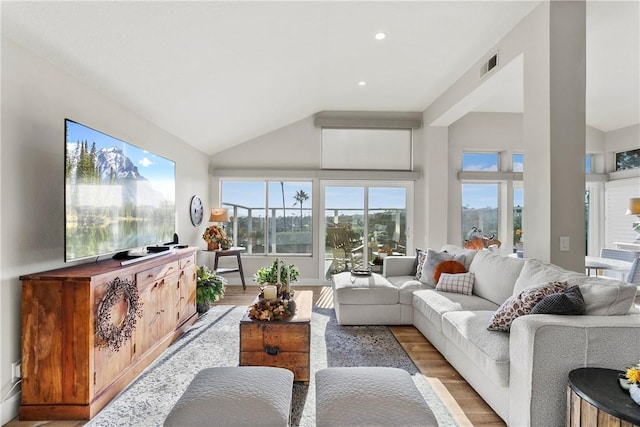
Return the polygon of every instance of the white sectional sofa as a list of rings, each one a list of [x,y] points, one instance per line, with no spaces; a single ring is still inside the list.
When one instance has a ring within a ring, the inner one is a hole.
[[[634,304],[636,287],[621,281],[591,277],[534,260],[505,257],[486,251],[475,252],[448,245],[441,249],[452,254],[466,254],[465,267],[476,276],[472,295],[438,291],[433,286],[416,281],[412,273],[414,257],[386,257],[382,276],[351,278],[348,272],[334,277],[334,305],[339,324],[414,324],[509,426],[560,426],[565,424],[567,376],[572,369],[589,366],[622,369],[640,359],[640,312]],[[554,281],[567,282],[569,286],[578,285],[584,299],[585,315],[534,314],[516,317],[509,332],[486,330],[491,318],[503,302],[524,289]]]

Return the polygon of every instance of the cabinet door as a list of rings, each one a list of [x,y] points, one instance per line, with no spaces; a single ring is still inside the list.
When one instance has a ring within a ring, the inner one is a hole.
[[[196,265],[191,265],[183,270],[180,279],[179,288],[178,321],[178,325],[180,325],[196,313]]]
[[[177,323],[177,316],[178,310],[177,303],[179,300],[179,292],[180,274],[172,274],[161,281],[158,294],[158,305],[160,317],[158,324],[158,339],[175,330]]]
[[[96,336],[93,354],[94,363],[93,364],[94,370],[90,379],[93,384],[93,396],[100,392],[105,386],[107,386],[130,366],[133,349],[133,342],[132,338],[126,339],[118,349],[114,350],[103,346],[98,336]],[[110,316],[110,323],[121,327],[130,305],[124,295],[121,295],[116,302],[109,310]],[[94,317],[96,324],[99,320],[99,307],[111,285],[111,281],[107,281],[96,286],[95,289]],[[125,279],[134,284],[134,276],[129,277],[120,277],[120,279]],[[136,317],[136,330],[139,326],[139,319]],[[138,301],[142,304],[142,298]]]
[[[142,287],[138,284],[140,299],[143,303],[142,308],[143,316],[138,320],[136,330],[134,334],[134,358],[139,358],[157,341],[158,335],[158,326],[161,315],[159,304],[159,297],[161,285],[164,279],[160,279],[150,283]]]

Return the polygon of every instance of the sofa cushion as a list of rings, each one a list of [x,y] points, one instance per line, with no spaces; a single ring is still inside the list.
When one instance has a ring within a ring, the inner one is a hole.
[[[456,274],[461,273],[466,273],[467,271],[463,264],[461,262],[453,260],[444,261],[439,263],[435,268],[433,276],[435,284],[437,284],[442,273]]]
[[[474,282],[474,274],[469,272],[470,273],[461,273],[455,274],[443,273],[440,278],[436,287],[436,290],[446,292],[460,293],[471,296]]]
[[[581,315],[585,313],[585,304],[584,299],[578,286],[573,286],[561,292],[549,295],[545,297],[534,306],[530,312],[530,314],[549,314],[572,315]]]
[[[550,281],[566,281],[569,286],[578,285],[585,301],[585,315],[622,315],[627,313],[634,303],[636,289],[635,285],[608,278],[591,277],[584,274],[566,270],[556,265],[542,262],[538,260],[527,259],[514,287],[514,293],[532,285],[536,285]]]
[[[464,265],[464,255],[455,255],[445,252],[440,252],[430,249],[428,249],[422,269],[422,273],[419,280],[424,283],[430,284],[435,286],[434,273],[437,266],[444,261],[455,260]]]
[[[526,288],[543,284],[553,281],[566,281],[571,285],[574,280],[577,273],[566,270],[554,265],[533,259],[527,259],[524,263],[523,267],[515,283],[512,295],[516,295]]]
[[[513,293],[514,285],[519,276],[524,264],[524,260],[520,259],[502,256],[493,253],[489,251],[479,251],[474,257],[469,269],[475,275],[474,294],[491,301],[499,305],[508,299]]]
[[[634,303],[637,287],[633,284],[626,283],[617,280],[586,276],[576,273],[574,274],[583,277],[582,282],[578,284],[585,301],[585,314],[590,315],[602,315],[606,316],[615,315],[623,315],[629,312]],[[570,284],[576,283],[569,281]]]
[[[480,370],[492,379],[495,383],[505,387],[509,386],[509,335],[487,330],[486,325],[494,312],[490,311],[458,311],[445,313],[443,317],[442,332],[456,347],[475,363]]]
[[[442,317],[444,313],[455,311],[470,310],[474,311],[481,310],[486,310],[495,311],[499,306],[492,302],[474,295],[468,295],[453,293],[448,293],[431,290],[418,290],[413,293],[413,307],[425,316],[435,327],[438,332],[442,332]]]
[[[434,287],[416,280],[395,281],[396,278],[389,278],[392,283],[398,287],[399,293],[399,302],[402,304],[412,305],[413,295],[414,291],[421,290],[430,289],[434,289]]]
[[[379,305],[396,304],[400,301],[397,287],[390,282],[384,277],[375,273],[370,276],[355,276],[348,272],[344,272],[332,276],[333,286],[337,302],[344,304],[371,305]]]
[[[529,314],[533,307],[546,296],[563,291],[567,286],[567,282],[551,282],[543,285],[526,288],[517,295],[509,297],[498,309],[492,316],[487,328],[488,330],[509,332],[512,323],[517,317]]]

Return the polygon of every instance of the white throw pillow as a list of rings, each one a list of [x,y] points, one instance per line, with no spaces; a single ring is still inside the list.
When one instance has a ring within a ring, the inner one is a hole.
[[[419,280],[423,283],[435,286],[436,284],[434,280],[434,272],[437,265],[443,261],[454,260],[459,262],[464,265],[465,255],[455,256],[455,258],[452,254],[445,252],[439,252],[431,249],[427,249],[425,261],[422,267],[422,272]]]
[[[457,273],[459,274],[442,273],[436,286],[436,290],[439,291],[457,293],[468,295],[472,294],[473,287],[475,279],[473,273],[467,272],[469,273]]]

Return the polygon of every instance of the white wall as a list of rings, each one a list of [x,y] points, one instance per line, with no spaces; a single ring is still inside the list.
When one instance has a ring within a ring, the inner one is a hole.
[[[197,245],[206,224],[197,229],[191,225],[189,217],[189,203],[192,195],[199,194],[208,205],[208,156],[119,105],[112,100],[3,37],[2,42],[2,103],[0,217],[0,325],[0,396],[5,397],[11,387],[11,363],[20,359],[21,275],[64,266],[64,218],[63,214],[64,144],[64,117],[70,118],[157,153],[176,162],[176,176],[177,232],[182,243]],[[2,425],[17,414],[17,396],[2,403]]]

